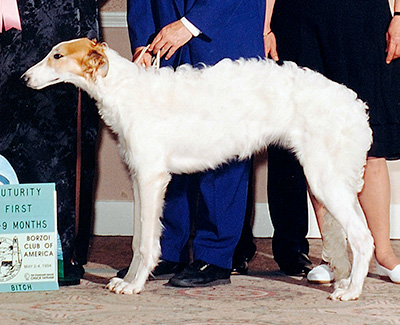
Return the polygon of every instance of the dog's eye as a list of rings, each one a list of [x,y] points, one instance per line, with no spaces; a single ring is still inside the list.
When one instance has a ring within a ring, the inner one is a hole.
[[[55,54],[54,54],[53,58],[57,60],[63,57],[64,56],[58,53],[57,53]]]

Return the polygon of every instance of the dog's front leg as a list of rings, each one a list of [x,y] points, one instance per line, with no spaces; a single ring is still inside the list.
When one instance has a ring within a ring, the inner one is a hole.
[[[133,236],[132,245],[133,258],[130,265],[128,272],[125,277],[123,281],[130,282],[135,281],[138,270],[140,263],[140,258],[141,256],[139,252],[140,245],[141,239],[141,224],[140,219],[141,221],[140,196],[140,192],[136,176],[132,176],[133,188],[134,210],[134,217],[133,228],[134,232]]]
[[[139,249],[141,237],[141,231],[140,218],[141,220],[140,211],[141,213],[140,204],[140,194],[139,190],[138,183],[136,176],[132,176],[133,192],[134,213],[133,224],[133,237],[132,244],[133,258],[130,265],[128,272],[123,280],[117,277],[112,278],[106,287],[111,291],[115,291],[116,287],[123,282],[131,282],[135,280],[137,272],[140,262],[140,258]]]
[[[165,191],[166,187],[170,180],[171,176],[165,172],[159,172],[147,175],[140,175],[137,179],[138,196],[136,197],[140,202],[140,217],[135,220],[135,229],[133,242],[134,256],[131,265],[127,274],[123,280],[114,278],[109,283],[108,288],[113,292],[127,294],[140,293],[144,288],[145,283],[150,273],[157,264],[161,252],[159,240],[160,240],[162,226],[159,219],[162,213]]]
[[[130,265],[128,272],[123,280],[117,277],[111,278],[109,284],[105,287],[113,291],[118,284],[124,281],[129,283],[135,280],[139,266],[140,262],[140,256],[139,251],[141,236],[141,227],[140,222],[141,218],[140,213],[141,213],[140,206],[140,194],[139,190],[138,183],[136,176],[132,176],[133,192],[134,213],[133,224],[133,235],[132,246],[133,258]]]

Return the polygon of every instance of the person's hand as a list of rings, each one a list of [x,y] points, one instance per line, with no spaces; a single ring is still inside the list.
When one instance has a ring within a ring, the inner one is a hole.
[[[400,16],[394,16],[389,26],[387,33],[387,47],[386,52],[387,50],[386,63],[388,64],[394,59],[396,59],[400,57]]]
[[[139,61],[138,59],[139,57],[145,47],[143,46],[139,47],[137,47],[134,51],[133,57],[132,61],[139,65],[144,65],[142,66],[148,67],[152,65],[152,55],[148,50],[144,53],[140,59]]]
[[[150,43],[149,52],[153,52],[154,54],[161,50],[160,54],[162,58],[162,56],[166,55],[165,58],[167,60],[181,47],[189,41],[192,37],[192,35],[188,29],[184,26],[182,22],[178,20],[164,27],[156,36],[151,44]]]
[[[278,56],[276,39],[274,34],[271,30],[270,32],[264,35],[263,36],[264,44],[265,56],[267,57],[271,57],[274,61],[278,61],[279,60],[279,56]]]

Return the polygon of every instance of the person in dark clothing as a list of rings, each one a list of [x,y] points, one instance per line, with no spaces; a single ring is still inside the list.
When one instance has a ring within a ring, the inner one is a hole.
[[[61,239],[65,268],[66,284],[78,283],[84,271],[82,265],[86,265],[93,203],[93,182],[95,170],[95,148],[99,119],[95,104],[86,94],[82,94],[82,143],[80,195],[79,208],[75,208],[76,188],[77,136],[77,121],[78,91],[73,85],[61,84],[39,91],[28,88],[20,81],[20,77],[28,68],[42,59],[54,45],[62,41],[83,37],[100,39],[98,20],[97,0],[76,1],[72,0],[36,1],[32,0],[18,0],[18,5],[23,30],[11,29],[0,33],[0,62],[1,66],[0,81],[0,153],[5,156],[14,168],[21,183],[41,183],[52,182],[56,183],[58,207],[58,231]],[[76,211],[79,211],[79,224],[76,230]]]
[[[361,99],[369,104],[370,125],[373,131],[373,143],[368,155],[364,177],[364,187],[359,196],[359,200],[375,242],[375,254],[378,272],[388,276],[395,282],[400,282],[400,260],[394,253],[390,243],[390,190],[388,170],[386,160],[400,159],[400,77],[400,1],[394,1],[394,15],[391,14],[388,0],[312,0],[308,1],[294,0],[268,0],[266,29],[263,31],[266,36],[266,51],[276,60],[288,60],[320,72],[332,80],[345,85],[356,92]],[[321,220],[326,211],[321,207],[316,207],[316,213],[321,229]],[[291,195],[282,197],[282,206],[293,205]],[[313,270],[308,277],[318,281],[323,273],[317,274]],[[301,183],[292,193],[305,192],[306,186]],[[291,169],[301,169],[296,161]],[[329,277],[323,281],[330,281],[328,272],[324,272]]]

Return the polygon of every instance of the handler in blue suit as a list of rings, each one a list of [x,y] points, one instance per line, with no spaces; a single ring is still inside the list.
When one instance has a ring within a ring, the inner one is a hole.
[[[161,242],[162,252],[161,261],[155,271],[155,276],[167,273],[178,273],[168,281],[173,286],[202,286],[229,283],[234,251],[241,234],[245,213],[248,184],[251,161],[235,161],[216,170],[190,175],[174,175],[167,191],[163,219],[164,230]],[[162,65],[176,67],[186,63],[196,66],[200,63],[212,65],[224,58],[234,59],[264,56],[263,31],[265,0],[133,0],[128,0],[128,19],[131,47],[135,58],[145,45],[152,44],[140,63],[150,66],[151,54],[160,50],[163,57]],[[193,240],[193,263],[189,264],[189,251],[188,242],[191,230],[191,219],[195,216],[195,236]],[[202,134],[193,135],[201,138]]]

